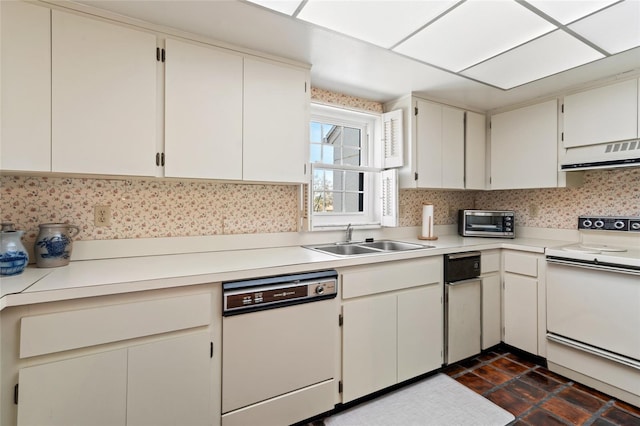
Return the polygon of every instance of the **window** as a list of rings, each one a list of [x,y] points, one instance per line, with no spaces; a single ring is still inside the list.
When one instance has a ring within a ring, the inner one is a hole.
[[[309,213],[312,229],[329,229],[348,225],[377,227],[381,225],[381,205],[380,164],[381,144],[379,140],[380,115],[361,113],[328,106],[312,104],[310,128],[310,161],[312,168],[309,196]]]

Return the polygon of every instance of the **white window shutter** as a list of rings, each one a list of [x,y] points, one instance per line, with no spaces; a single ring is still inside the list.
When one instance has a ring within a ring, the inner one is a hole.
[[[381,186],[382,190],[382,215],[381,222],[382,226],[391,227],[398,227],[398,193],[397,170],[393,169],[381,171],[381,178],[382,182]]]
[[[401,109],[382,114],[383,122],[383,149],[384,153],[383,166],[386,170],[388,168],[403,167],[403,147],[404,143],[403,132],[403,118],[402,111]]]

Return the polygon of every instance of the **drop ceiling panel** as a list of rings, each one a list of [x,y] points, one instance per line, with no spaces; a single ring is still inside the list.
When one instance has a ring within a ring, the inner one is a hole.
[[[382,47],[389,48],[455,4],[459,0],[419,1],[378,1],[335,1],[309,0],[297,17],[301,19],[312,23],[368,42]]]
[[[605,56],[562,30],[557,30],[551,33],[464,71],[463,75],[479,80],[503,89],[508,89],[602,58]]]
[[[398,46],[394,50],[413,58],[453,71],[459,71],[494,56],[534,38],[553,30],[555,26],[519,4],[511,1],[470,1],[464,3]]]
[[[636,0],[627,0],[577,22],[568,27],[593,42],[610,53],[615,54],[635,47],[640,45],[640,1]]]
[[[562,24],[568,24],[599,10],[620,0],[591,0],[585,1],[531,0],[526,1],[533,6]]]
[[[302,0],[250,0],[251,2],[262,6],[266,8],[274,10],[288,15],[292,15],[296,10],[300,4],[301,4]]]

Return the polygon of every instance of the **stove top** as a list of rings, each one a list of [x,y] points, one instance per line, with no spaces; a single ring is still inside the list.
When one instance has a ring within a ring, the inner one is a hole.
[[[601,262],[623,265],[640,266],[640,217],[602,217],[580,216],[578,222],[578,228],[580,232],[580,242],[560,247],[546,248],[545,254],[549,256],[592,262],[596,263]]]

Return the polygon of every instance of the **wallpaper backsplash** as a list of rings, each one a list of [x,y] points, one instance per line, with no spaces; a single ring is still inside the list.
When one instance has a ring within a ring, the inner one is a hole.
[[[24,243],[33,243],[38,233],[38,224],[50,222],[71,222],[82,229],[76,240],[117,239],[180,236],[289,232],[297,232],[299,224],[299,189],[297,185],[261,185],[184,180],[180,181],[157,179],[100,179],[12,176],[0,176],[0,218],[2,222],[14,222],[17,229],[25,230]],[[568,229],[575,229],[577,216],[581,214],[640,216],[640,168],[585,172],[585,183],[577,188],[493,191],[400,190],[400,226],[420,226],[423,203],[434,203],[434,222],[438,225],[456,224],[457,210],[462,208],[505,209],[516,211],[516,226]],[[312,100],[380,113],[383,107],[379,103],[312,88]],[[94,205],[107,205],[111,207],[111,227],[94,227]]]

